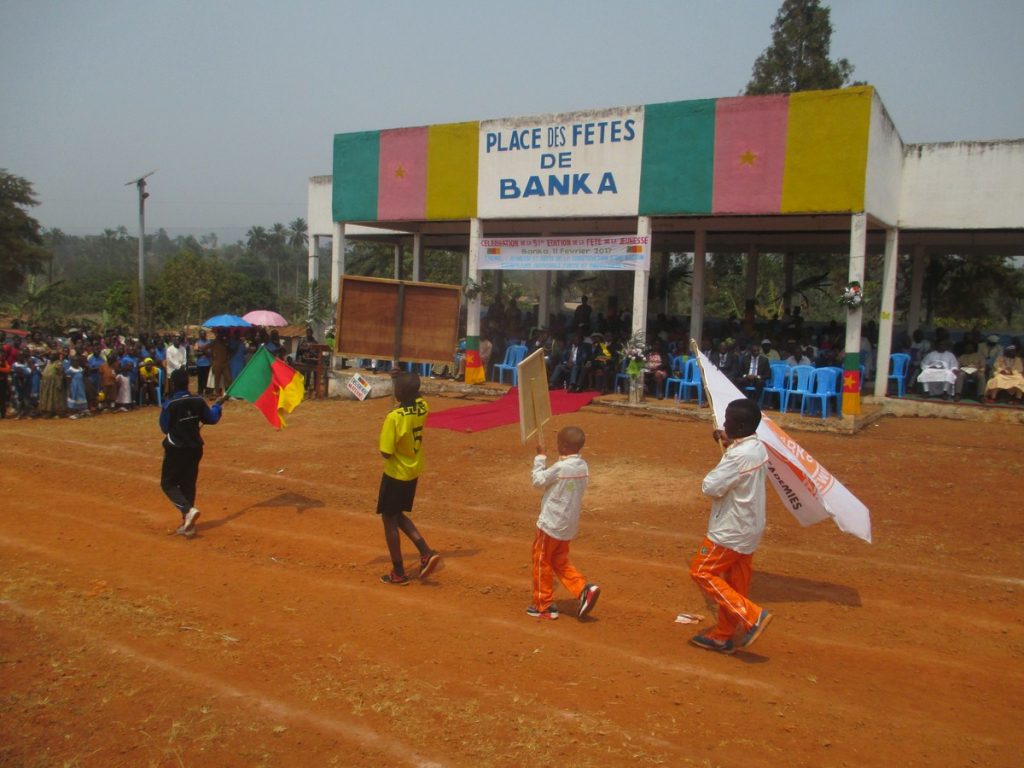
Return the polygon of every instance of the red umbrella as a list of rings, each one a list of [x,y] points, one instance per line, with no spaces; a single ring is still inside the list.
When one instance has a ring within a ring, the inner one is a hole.
[[[242,318],[253,325],[275,327],[283,327],[288,325],[288,321],[284,317],[277,313],[269,310],[253,310],[244,315]]]

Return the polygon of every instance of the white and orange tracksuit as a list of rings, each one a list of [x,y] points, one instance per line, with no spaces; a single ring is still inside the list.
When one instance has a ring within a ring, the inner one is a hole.
[[[707,534],[691,563],[690,574],[697,586],[719,606],[717,626],[705,634],[718,642],[731,639],[739,622],[748,628],[756,622],[762,609],[747,597],[752,575],[752,558],[765,529],[765,483],[768,453],[755,434],[734,441],[725,452],[717,466],[703,479],[702,492],[714,500]]]
[[[588,583],[568,560],[570,542],[577,534],[583,498],[589,479],[588,464],[577,454],[560,457],[551,467],[545,468],[546,455],[535,456],[532,474],[532,486],[545,489],[532,552],[532,577],[533,605],[543,611],[553,603],[553,577],[557,576],[559,580],[574,597],[578,599]]]

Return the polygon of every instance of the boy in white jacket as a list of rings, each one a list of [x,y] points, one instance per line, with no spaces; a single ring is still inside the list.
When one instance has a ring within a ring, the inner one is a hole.
[[[571,426],[562,429],[557,435],[558,461],[546,468],[546,458],[542,446],[538,444],[532,472],[532,486],[545,489],[532,554],[532,603],[526,610],[527,614],[537,618],[558,619],[558,609],[553,600],[553,577],[557,576],[559,580],[573,596],[579,600],[577,615],[582,619],[592,610],[600,594],[600,586],[589,583],[573,566],[568,559],[570,542],[577,534],[583,497],[588,483],[589,474],[588,465],[579,454],[585,442],[584,432],[580,428]]]
[[[712,435],[724,447],[724,454],[716,467],[703,479],[702,492],[713,500],[707,533],[690,565],[690,576],[704,594],[718,604],[718,621],[716,627],[692,637],[690,643],[707,650],[729,654],[737,648],[748,648],[761,634],[772,619],[772,614],[749,599],[753,557],[765,529],[765,482],[769,455],[755,433],[762,417],[761,412],[753,401],[744,398],[731,402],[725,411],[724,431],[715,430]],[[733,638],[738,626],[744,631],[737,644]]]

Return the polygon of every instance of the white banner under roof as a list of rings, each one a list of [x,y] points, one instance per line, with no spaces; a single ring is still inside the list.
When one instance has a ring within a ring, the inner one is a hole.
[[[624,108],[480,122],[478,189],[478,215],[482,218],[508,218],[636,215],[639,203],[639,190],[642,161],[643,107]]]
[[[565,237],[561,236],[528,238],[483,238],[479,240],[478,269],[527,270],[648,270],[650,262],[650,235],[629,235],[604,235]]]

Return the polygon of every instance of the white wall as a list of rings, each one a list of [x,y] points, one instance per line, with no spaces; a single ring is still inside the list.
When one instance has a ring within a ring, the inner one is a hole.
[[[911,145],[905,146],[899,226],[903,228],[972,229],[1024,228],[1024,139],[983,142],[959,142]]]
[[[895,225],[899,218],[900,194],[904,159],[904,149],[902,141],[876,90],[872,97],[872,103],[865,187],[865,210],[886,224]]]
[[[308,234],[311,240],[316,235],[330,237],[333,233],[332,208],[332,176],[314,176],[309,179],[308,192],[307,215]]]

